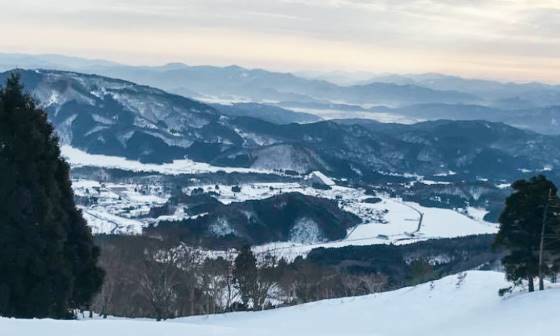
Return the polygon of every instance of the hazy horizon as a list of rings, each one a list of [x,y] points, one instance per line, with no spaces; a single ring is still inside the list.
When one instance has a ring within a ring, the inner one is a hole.
[[[274,0],[268,1],[194,0],[190,1],[164,0],[158,2],[121,0],[76,1],[58,0],[48,2],[23,0],[17,2],[0,0],[0,29],[11,34],[0,35],[0,50],[7,53],[56,54],[108,60],[131,65],[158,65],[177,62],[192,65],[240,66],[287,72],[353,72],[409,74],[440,73],[466,77],[521,82],[535,81],[557,83],[560,76],[560,40],[559,35],[560,1],[550,0],[529,1],[525,0],[456,1],[414,0],[389,1],[347,0]]]
[[[444,72],[385,72],[381,71],[377,72],[364,70],[343,70],[339,69],[311,70],[303,70],[278,69],[232,63],[215,64],[205,63],[189,63],[171,60],[158,63],[140,63],[132,64],[110,59],[100,58],[90,58],[86,56],[52,53],[29,53],[14,51],[16,52],[0,52],[0,55],[16,55],[36,57],[63,57],[74,58],[94,62],[108,62],[120,66],[143,67],[161,67],[178,64],[195,67],[199,66],[224,67],[237,66],[249,70],[261,70],[279,73],[285,73],[306,78],[324,80],[340,84],[345,84],[360,83],[375,80],[375,77],[390,76],[404,76],[439,75],[444,76],[457,77],[468,80],[485,80],[506,83],[524,84],[537,83],[552,85],[560,85],[560,80],[553,81],[526,79],[507,79],[488,76],[470,76],[456,73]]]

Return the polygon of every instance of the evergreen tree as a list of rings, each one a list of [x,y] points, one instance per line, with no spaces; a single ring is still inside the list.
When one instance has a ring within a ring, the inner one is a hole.
[[[71,309],[87,306],[102,282],[103,272],[97,265],[98,249],[94,246],[91,233],[74,202],[69,175],[69,165],[61,158],[57,138],[45,112],[38,108],[31,97],[23,92],[18,76],[13,74],[0,91],[0,315],[15,317],[41,317],[64,318],[71,316]]]
[[[234,270],[233,274],[240,291],[241,298],[244,305],[247,306],[250,300],[254,295],[257,288],[258,272],[255,257],[249,246],[244,246],[240,251],[234,262]]]
[[[502,259],[508,280],[516,282],[525,279],[529,282],[529,291],[534,291],[534,278],[539,275],[539,258],[541,246],[541,239],[544,239],[544,251],[543,276],[551,273],[552,267],[551,259],[554,244],[548,238],[553,237],[559,226],[558,208],[560,201],[557,195],[557,187],[543,176],[538,176],[527,180],[519,180],[512,184],[513,193],[507,198],[505,208],[499,217],[500,228],[495,241],[495,246],[505,247],[510,253]]]

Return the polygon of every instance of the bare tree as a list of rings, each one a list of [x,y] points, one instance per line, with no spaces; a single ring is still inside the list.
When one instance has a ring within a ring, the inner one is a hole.
[[[228,279],[230,275],[231,262],[221,257],[214,259],[207,258],[201,269],[202,285],[202,289],[207,297],[208,302],[206,311],[211,314],[225,311],[231,303],[229,301],[232,294],[228,288]]]
[[[224,258],[227,262],[227,268],[225,271],[225,309],[228,310],[232,307],[233,303],[239,298],[239,292],[235,286],[234,269],[235,265],[234,264],[234,260],[237,253],[233,250],[227,250]]]
[[[273,287],[277,286],[278,280],[277,258],[268,251],[260,261],[257,273],[257,280],[252,297],[254,309],[257,310],[261,310],[265,308],[265,304],[270,292]]]
[[[146,251],[145,259],[138,279],[141,292],[144,297],[152,307],[154,315],[158,321],[169,318],[174,316],[173,307],[175,307],[179,298],[177,292],[177,290],[181,283],[181,270],[172,257],[161,251],[154,252]]]

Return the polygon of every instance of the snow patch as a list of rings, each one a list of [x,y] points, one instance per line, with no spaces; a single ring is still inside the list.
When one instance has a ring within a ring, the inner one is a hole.
[[[227,219],[223,217],[218,217],[215,221],[211,223],[208,229],[211,233],[218,237],[222,237],[235,234],[235,231],[231,226]]]
[[[109,168],[114,168],[142,172],[151,172],[169,175],[190,174],[204,173],[206,172],[213,173],[221,171],[228,173],[238,172],[241,173],[261,173],[278,174],[274,172],[267,170],[243,168],[229,167],[218,167],[203,163],[192,161],[187,159],[179,160],[175,160],[171,163],[161,164],[146,164],[136,161],[130,160],[120,157],[95,154],[90,154],[78,149],[72,147],[68,145],[62,145],[61,150],[62,156],[74,167],[87,166]]]
[[[324,241],[321,231],[318,224],[311,218],[304,217],[298,219],[293,226],[290,231],[290,241],[303,244],[316,243]]]

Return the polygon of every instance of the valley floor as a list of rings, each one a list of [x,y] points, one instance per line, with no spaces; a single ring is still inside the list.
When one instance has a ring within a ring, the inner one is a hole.
[[[558,331],[558,317],[556,312],[560,306],[560,289],[552,289],[535,293],[516,293],[504,298],[498,296],[497,289],[507,286],[502,273],[493,272],[471,271],[432,282],[389,292],[359,297],[328,300],[292,307],[260,312],[247,312],[185,318],[162,322],[122,319],[67,321],[0,319],[0,329],[3,335],[20,336],[56,336],[69,335],[92,336],[106,335],[165,336],[185,335],[208,336],[213,335],[228,336],[341,335],[345,336],[360,335],[368,336],[427,335],[551,335]]]

